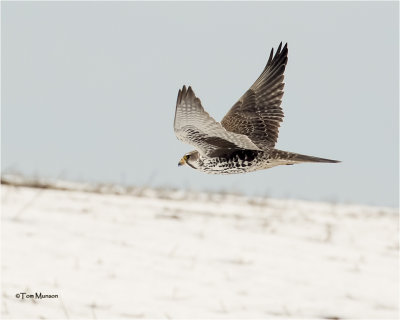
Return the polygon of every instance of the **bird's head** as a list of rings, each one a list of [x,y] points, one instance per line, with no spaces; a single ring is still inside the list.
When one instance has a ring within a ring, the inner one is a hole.
[[[187,164],[193,168],[197,168],[198,166],[197,161],[198,163],[199,158],[199,154],[198,151],[194,150],[185,154],[181,159],[178,164],[178,166],[183,166],[181,165]]]

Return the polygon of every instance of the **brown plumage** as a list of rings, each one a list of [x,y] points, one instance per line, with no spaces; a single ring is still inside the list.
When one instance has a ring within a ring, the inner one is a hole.
[[[282,42],[279,46],[274,57],[272,49],[266,66],[260,76],[251,87],[228,112],[222,120],[221,123],[226,130],[246,135],[259,147],[263,149],[269,147],[273,147],[277,141],[280,123],[282,122],[284,115],[280,106],[282,101],[284,82],[284,73],[288,58],[288,49],[286,43],[282,50]]]
[[[280,124],[284,116],[281,106],[284,84],[284,73],[288,59],[288,52],[287,43],[283,48],[281,42],[275,55],[272,49],[266,66],[261,74],[251,87],[233,106],[225,116],[220,123],[216,122],[204,109],[190,86],[186,90],[186,86],[179,90],[174,121],[174,130],[177,138],[196,147],[197,150],[187,153],[178,164],[187,164],[193,168],[209,173],[219,174],[240,173],[270,168],[277,165],[284,165],[305,162],[327,162],[334,163],[339,161],[298,154],[274,149],[278,137]]]

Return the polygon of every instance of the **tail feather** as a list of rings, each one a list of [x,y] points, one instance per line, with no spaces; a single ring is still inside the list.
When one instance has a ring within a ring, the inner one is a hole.
[[[305,162],[311,162],[330,163],[338,163],[342,161],[316,157],[300,154],[289,152],[278,150],[274,150],[275,152],[274,156],[282,160],[286,160],[289,164]]]

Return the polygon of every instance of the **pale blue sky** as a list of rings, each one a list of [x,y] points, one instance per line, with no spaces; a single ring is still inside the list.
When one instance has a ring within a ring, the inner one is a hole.
[[[40,2],[2,2],[2,171],[18,171],[25,174],[73,180],[213,190],[239,191],[254,195],[398,206],[399,149],[398,130],[398,3],[295,2],[217,3],[64,2],[60,3]],[[174,138],[173,121],[177,91],[183,84],[191,85],[208,112],[218,121],[257,78],[266,63],[271,47],[277,47],[280,41],[289,43],[289,59],[285,79],[286,85],[282,105],[285,115],[276,148],[322,157],[343,160],[342,164],[306,164],[280,167],[244,175],[210,176],[186,167],[177,168],[177,164],[182,155],[193,148]]]

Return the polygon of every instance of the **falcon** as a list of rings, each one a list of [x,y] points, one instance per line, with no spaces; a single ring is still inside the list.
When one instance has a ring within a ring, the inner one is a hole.
[[[310,162],[336,163],[341,161],[327,159],[274,149],[278,136],[279,128],[284,116],[281,106],[284,84],[284,73],[288,58],[287,42],[283,48],[281,42],[276,52],[272,49],[267,63],[261,74],[255,82],[233,106],[220,122],[215,121],[204,109],[199,98],[197,98],[191,87],[184,86],[178,93],[174,123],[174,132],[178,139],[195,147],[196,150],[186,153],[179,162],[179,166],[186,164],[193,168],[209,174],[229,174],[244,173],[271,168],[280,165],[291,165],[299,163]]]

